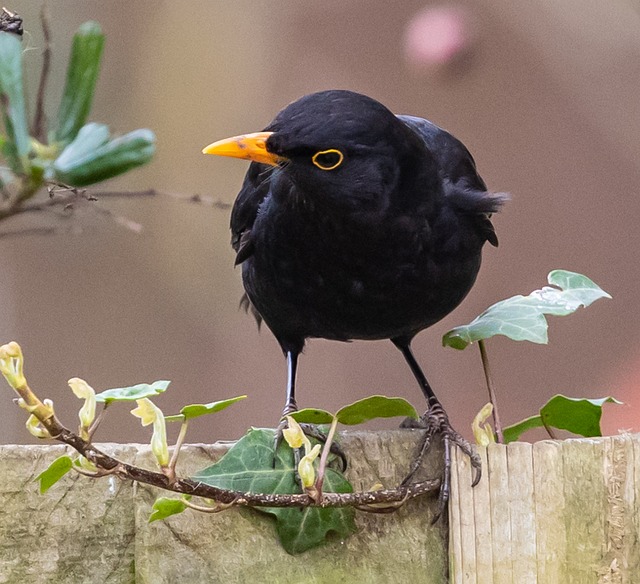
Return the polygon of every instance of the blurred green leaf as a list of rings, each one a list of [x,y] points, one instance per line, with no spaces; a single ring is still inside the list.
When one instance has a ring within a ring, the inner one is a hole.
[[[80,129],[85,123],[91,108],[96,82],[99,74],[101,57],[105,39],[100,26],[97,22],[90,21],[82,24],[74,36],[63,95],[58,113],[57,127],[54,134],[54,141],[67,143],[72,141]]]
[[[183,499],[160,497],[154,503],[152,510],[153,511],[147,522],[151,523],[155,521],[164,519],[172,515],[179,514],[188,508]]]
[[[62,166],[55,162],[54,169],[56,176],[61,182],[74,186],[87,186],[111,178],[150,161],[155,151],[155,136],[150,129],[138,129],[127,134],[116,138],[78,158],[76,158]]]
[[[36,479],[39,483],[39,490],[41,494],[45,493],[71,470],[73,465],[72,459],[68,455],[63,455],[53,461],[46,470],[39,474]]]
[[[115,401],[135,401],[141,399],[153,397],[165,391],[171,382],[166,380],[161,380],[148,384],[144,383],[122,388],[117,388],[106,390],[96,395],[96,401],[109,404]]]
[[[242,395],[224,400],[217,401],[206,404],[193,404],[186,406],[181,409],[179,414],[169,416],[165,416],[165,420],[169,422],[189,420],[193,418],[218,412],[223,410],[237,402],[246,398],[246,395]]]
[[[622,403],[610,396],[596,399],[572,398],[558,394],[550,399],[540,410],[540,414],[526,419],[516,424],[503,428],[505,443],[514,442],[527,430],[539,427],[548,427],[566,430],[575,434],[587,437],[595,437],[602,436],[600,424],[602,413],[602,408],[605,403],[621,404]]]
[[[527,341],[544,344],[548,343],[548,325],[545,315],[561,316],[571,314],[581,306],[586,307],[599,298],[612,298],[604,291],[586,276],[563,270],[554,270],[548,274],[548,283],[558,288],[546,286],[526,296],[518,295],[494,304],[469,324],[454,328],[445,334],[442,341],[443,345],[462,350],[472,343],[500,334],[517,341]]]
[[[1,101],[0,106],[2,110],[7,140],[4,146],[3,150],[12,169],[17,173],[23,172],[28,164],[27,157],[30,151],[30,138],[28,130],[23,83],[22,66],[22,44],[16,35],[5,32],[0,32],[0,87]]]
[[[89,156],[98,148],[108,142],[110,134],[108,126],[96,123],[89,123],[82,127],[76,136],[63,150],[54,162],[54,167],[58,173],[63,174],[69,170],[80,164],[85,157]]]
[[[300,488],[295,480],[293,452],[284,442],[280,444],[274,461],[274,430],[252,429],[231,448],[219,462],[198,472],[192,479],[214,486],[245,492],[262,493],[300,493]],[[322,544],[330,533],[335,533],[337,537],[344,538],[355,531],[354,508],[289,508],[261,508],[256,510],[276,516],[277,533],[284,548],[290,554],[300,553]],[[322,490],[329,492],[352,492],[352,487],[344,477],[333,469],[327,467]]]

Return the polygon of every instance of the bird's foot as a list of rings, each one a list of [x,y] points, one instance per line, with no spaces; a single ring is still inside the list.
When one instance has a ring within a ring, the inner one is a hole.
[[[439,494],[437,511],[433,523],[443,514],[450,496],[451,473],[451,445],[455,443],[469,459],[475,474],[472,483],[474,487],[481,479],[481,459],[471,444],[456,431],[450,423],[447,415],[440,403],[436,402],[427,410],[418,423],[413,424],[412,427],[422,428],[426,430],[419,452],[413,461],[409,472],[401,484],[404,486],[410,483],[413,477],[421,465],[425,456],[429,449],[436,434],[440,434],[443,440],[444,448],[444,469]]]

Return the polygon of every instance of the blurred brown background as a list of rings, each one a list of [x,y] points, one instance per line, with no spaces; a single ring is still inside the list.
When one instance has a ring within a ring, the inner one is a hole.
[[[628,404],[605,412],[605,431],[640,427],[640,399],[635,385],[640,378],[638,229],[640,168],[640,19],[637,5],[619,0],[605,3],[484,0],[437,6],[457,10],[467,57],[438,65],[415,53],[422,43],[439,42],[422,11],[431,5],[415,0],[400,3],[330,0],[320,3],[251,1],[111,2],[60,0],[50,3],[54,56],[49,92],[49,117],[57,112],[71,36],[81,21],[98,19],[108,37],[92,118],[120,132],[146,126],[157,132],[158,153],[151,165],[109,183],[114,190],[155,188],[173,193],[206,195],[232,203],[247,166],[242,162],[202,156],[201,147],[216,139],[264,127],[282,106],[308,92],[333,87],[353,89],[373,96],[397,112],[425,116],[462,139],[475,156],[480,172],[492,189],[511,191],[514,199],[495,221],[501,244],[497,250],[487,247],[481,276],[469,297],[451,316],[418,337],[414,348],[453,423],[468,436],[472,417],[487,400],[477,347],[460,352],[440,347],[441,335],[501,298],[539,288],[552,268],[563,268],[587,274],[615,297],[567,318],[551,320],[549,347],[492,339],[488,344],[505,423],[530,415],[554,393],[593,397],[613,394]],[[169,414],[183,405],[249,393],[250,399],[219,415],[194,422],[187,440],[208,442],[237,437],[249,426],[274,425],[284,401],[285,367],[279,348],[267,329],[258,334],[252,319],[237,309],[242,286],[229,244],[228,211],[161,198],[102,201],[104,207],[145,225],[138,235],[86,210],[63,222],[44,216],[0,225],[0,231],[53,223],[60,228],[56,235],[0,237],[0,341],[19,340],[27,356],[27,376],[36,392],[53,399],[63,420],[74,427],[79,404],[65,384],[69,377],[82,376],[98,390],[170,378],[174,385],[156,402]],[[299,367],[299,404],[332,409],[374,393],[404,396],[421,407],[421,395],[401,357],[389,342],[343,344],[312,340]],[[40,2],[17,0],[7,6],[25,18],[24,44],[30,94],[35,97],[43,41],[39,21]],[[9,389],[0,391],[0,442],[28,442],[23,413],[13,406]],[[97,440],[147,441],[147,434],[123,407],[101,427]]]

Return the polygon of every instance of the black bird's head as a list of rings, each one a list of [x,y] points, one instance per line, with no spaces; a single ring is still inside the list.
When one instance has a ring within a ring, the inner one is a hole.
[[[204,153],[248,159],[259,163],[281,167],[275,180],[290,180],[297,193],[319,204],[325,202],[330,206],[358,211],[380,211],[389,207],[394,192],[411,192],[404,183],[410,178],[424,184],[435,180],[437,173],[435,163],[422,140],[387,108],[372,98],[347,90],[330,90],[307,95],[292,103],[282,110],[263,132],[238,136],[213,143],[204,149]],[[277,189],[282,193],[288,193],[289,189]],[[431,181],[423,175],[430,175]]]

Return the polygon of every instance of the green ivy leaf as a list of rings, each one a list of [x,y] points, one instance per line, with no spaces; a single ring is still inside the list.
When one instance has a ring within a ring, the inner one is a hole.
[[[280,444],[274,462],[274,431],[265,429],[252,429],[235,444],[219,462],[198,472],[194,480],[222,488],[257,493],[299,493],[300,489],[294,478],[294,464],[293,453],[285,443]],[[291,554],[297,554],[322,544],[330,533],[335,533],[339,538],[344,538],[355,531],[354,512],[352,508],[333,509],[309,508],[262,508],[258,511],[274,515],[276,519],[276,529],[281,543],[286,551]],[[333,469],[327,467],[323,487],[326,492],[352,492],[352,487],[344,477]]]
[[[144,383],[128,387],[121,388],[117,388],[106,390],[96,395],[96,401],[106,403],[107,405],[115,401],[133,401],[145,398],[150,398],[164,392],[168,387],[171,381],[161,380],[148,384]]]
[[[172,515],[179,514],[188,508],[183,499],[161,497],[155,500],[152,510],[153,511],[148,520],[149,523],[167,518]]]
[[[169,422],[189,420],[193,418],[218,412],[223,410],[237,402],[246,398],[246,395],[242,395],[224,400],[217,401],[206,404],[193,404],[186,406],[181,409],[179,414],[169,416],[165,416],[165,420]]]
[[[503,432],[506,443],[515,441],[527,430],[539,427],[548,427],[566,430],[575,434],[587,437],[595,437],[602,436],[600,424],[602,413],[602,408],[605,403],[621,404],[622,403],[610,396],[596,399],[572,398],[560,394],[551,398],[540,410],[540,414],[526,419],[516,424],[504,428]]]
[[[62,478],[72,469],[73,463],[72,459],[68,455],[63,455],[53,461],[48,468],[37,476],[35,480],[39,481],[39,490],[41,494],[45,493],[56,483]]]
[[[299,423],[304,423],[318,425],[331,424],[334,418],[333,414],[325,410],[316,408],[305,408],[289,414]]]
[[[339,422],[346,425],[355,425],[364,423],[377,418],[385,418],[401,416],[418,419],[419,415],[415,409],[409,402],[402,398],[395,397],[391,398],[380,395],[374,395],[355,402],[342,408],[337,412],[336,416]]]
[[[90,21],[82,24],[74,36],[63,94],[58,113],[57,127],[53,140],[65,143],[71,142],[85,123],[91,108],[95,88],[100,69],[100,64],[105,38],[100,26],[97,22]]]
[[[0,31],[0,93],[3,97],[0,106],[3,114],[5,129],[8,138],[4,146],[3,150],[13,170],[18,173],[23,172],[27,165],[27,156],[31,149],[26,112],[22,70],[22,47],[21,42],[15,34]]]
[[[472,343],[500,334],[517,341],[527,341],[543,344],[548,342],[546,315],[561,316],[571,314],[581,306],[586,307],[599,298],[612,298],[604,291],[586,276],[563,270],[554,270],[548,274],[548,283],[555,287],[546,286],[526,296],[518,295],[499,302],[490,307],[469,324],[454,328],[445,334],[442,341],[443,345],[462,350]]]

